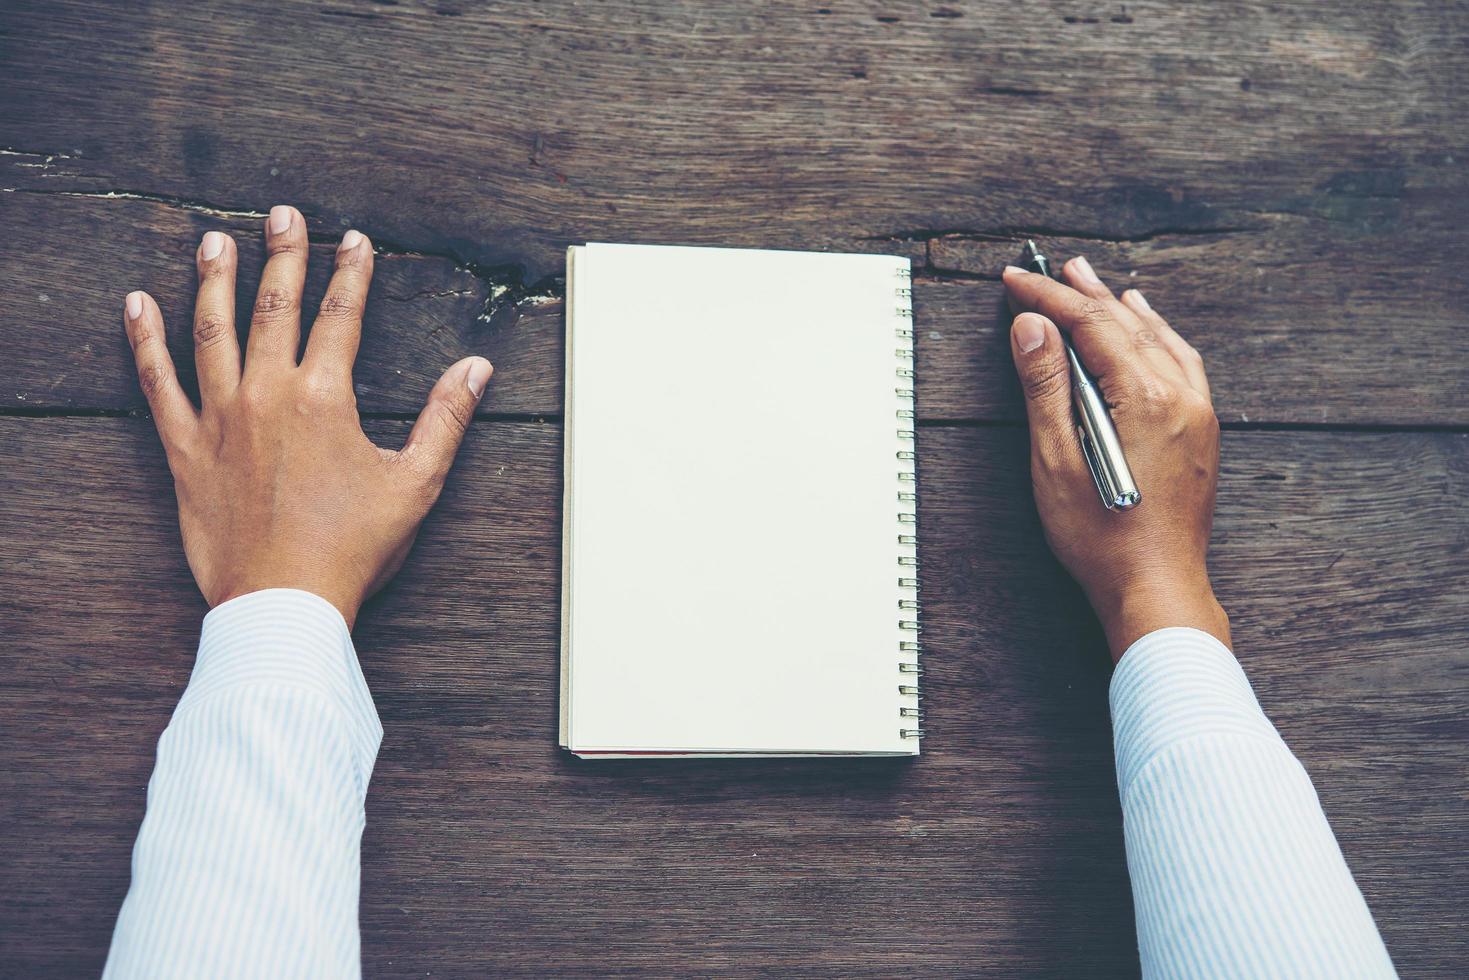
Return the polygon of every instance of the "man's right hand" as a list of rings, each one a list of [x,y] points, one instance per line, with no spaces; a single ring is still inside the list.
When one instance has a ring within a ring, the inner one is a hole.
[[[1134,289],[1116,299],[1081,257],[1064,266],[1066,284],[1011,266],[1002,275],[1014,310],[1020,311],[1011,328],[1012,351],[1025,394],[1031,437],[1031,469],[1037,507],[1053,552],[1084,589],[1106,632],[1115,662],[1135,640],[1156,629],[1172,626],[1196,627],[1230,645],[1228,619],[1213,595],[1206,564],[1219,462],[1219,431],[1201,358]],[[1093,374],[1110,410],[1142,499],[1134,509],[1120,512],[1104,509],[1081,451],[1074,418],[1070,370],[1057,325],[1068,332],[1079,357]]]

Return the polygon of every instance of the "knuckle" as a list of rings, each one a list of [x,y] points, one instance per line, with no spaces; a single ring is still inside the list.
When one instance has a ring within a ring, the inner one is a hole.
[[[1143,387],[1143,398],[1151,404],[1163,408],[1170,409],[1177,408],[1181,399],[1181,393],[1177,388],[1160,379],[1149,377]]]
[[[1132,334],[1133,346],[1140,351],[1145,351],[1149,349],[1156,349],[1161,347],[1161,339],[1157,333],[1151,329],[1145,327]]]
[[[146,398],[153,399],[162,389],[169,377],[169,372],[166,366],[157,362],[149,362],[138,366],[138,374],[140,387]]]
[[[465,398],[451,398],[444,401],[440,414],[445,423],[456,435],[461,437],[465,434],[472,419],[473,407]]]
[[[271,400],[271,391],[267,385],[257,380],[242,382],[238,389],[238,397],[240,406],[247,414],[256,415],[264,413]]]
[[[336,267],[340,270],[359,270],[372,260],[372,250],[368,248],[354,248],[344,251],[338,251],[335,258]]]
[[[271,256],[297,256],[304,257],[308,247],[307,243],[290,237],[279,237],[269,243],[268,251]]]
[[[228,260],[228,251],[212,260],[200,262],[200,279],[207,281],[222,278],[233,273],[233,265]]]
[[[320,308],[320,316],[332,318],[350,318],[360,315],[363,305],[360,295],[354,291],[343,289],[333,289],[324,296]]]
[[[201,350],[206,349],[221,341],[225,337],[230,325],[224,316],[215,312],[206,312],[196,317],[194,324],[194,339],[196,347]]]
[[[1112,322],[1112,312],[1104,303],[1096,299],[1087,299],[1077,306],[1076,315],[1079,325],[1095,327]]]
[[[144,323],[138,323],[127,333],[132,349],[136,352],[146,347],[158,339],[158,335],[154,328]]]
[[[1167,418],[1175,414],[1179,407],[1180,393],[1173,387],[1161,379],[1149,376],[1137,379],[1130,387],[1131,401],[1135,401],[1147,417],[1155,419]]]
[[[343,386],[340,379],[330,372],[319,370],[312,370],[305,373],[302,383],[302,394],[308,403],[319,406],[336,403],[343,400]]]
[[[1199,424],[1210,425],[1217,428],[1219,422],[1209,399],[1200,393],[1191,389],[1179,395],[1180,408],[1190,419]]]
[[[294,311],[297,301],[295,297],[287,290],[273,287],[261,290],[257,297],[254,309],[255,314],[269,316],[283,315]]]
[[[1053,397],[1069,388],[1068,366],[1064,359],[1052,357],[1032,366],[1026,373],[1023,380],[1026,397],[1031,400],[1045,400]]]
[[[189,472],[200,455],[197,441],[176,431],[174,427],[160,424],[155,417],[155,423],[177,486],[181,479],[181,475]]]

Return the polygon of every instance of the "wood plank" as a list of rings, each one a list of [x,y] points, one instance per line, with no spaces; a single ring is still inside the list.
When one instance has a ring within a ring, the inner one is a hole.
[[[1024,482],[1024,433],[1013,427],[925,427],[920,433],[924,594],[931,737],[917,762],[847,761],[580,763],[555,750],[560,428],[551,424],[494,424],[473,427],[462,458],[402,575],[363,612],[356,639],[387,733],[369,799],[362,914],[367,975],[742,974],[1131,976],[1137,968],[1104,701],[1108,676],[1100,636],[1075,589],[1046,554]],[[1469,960],[1458,917],[1469,895],[1469,867],[1444,858],[1468,847],[1469,738],[1461,707],[1469,693],[1469,600],[1463,592],[1469,439],[1459,434],[1227,433],[1213,567],[1241,652],[1266,709],[1309,770],[1403,975],[1460,975]],[[156,739],[188,677],[201,609],[179,547],[169,480],[145,419],[0,418],[0,610],[5,736],[0,752],[0,959],[20,973],[96,973],[122,893]],[[386,445],[402,438],[407,423],[380,420],[369,428]]]
[[[1150,3],[1043,11],[999,0],[831,2],[819,7],[684,2],[553,7],[527,0],[484,7],[437,0],[232,4],[202,2],[183,8],[72,2],[6,4],[0,81],[8,95],[0,144],[35,156],[25,178],[39,186],[138,191],[256,211],[283,200],[298,202],[327,229],[346,221],[413,248],[514,270],[532,284],[559,272],[563,245],[578,240],[650,240],[829,248],[918,229],[1069,231],[1114,238],[1238,226],[1260,212],[1315,215],[1350,226],[1395,221],[1396,201],[1414,197],[1464,218],[1469,8],[1436,0],[1330,5],[1243,0],[1213,5]]]
[[[0,322],[0,344],[7,352],[0,366],[0,410],[145,410],[121,324],[121,298],[132,288],[146,288],[160,303],[170,335],[170,347],[182,381],[197,401],[191,328],[195,287],[194,253],[205,230],[223,230],[235,236],[240,254],[236,320],[245,338],[263,261],[262,218],[217,216],[151,202],[122,199],[107,200],[0,193],[0,222],[13,231],[0,242],[0,267],[17,308]],[[493,296],[497,284],[444,258],[388,250],[377,258],[354,380],[360,407],[365,411],[416,413],[441,371],[470,352],[486,355],[498,368],[487,410],[512,413],[558,413],[561,405],[562,321],[560,302],[537,296],[502,304]],[[316,310],[330,274],[335,239],[313,245],[303,310]]]
[[[1109,281],[1141,287],[1207,357],[1220,417],[1227,422],[1338,424],[1469,425],[1469,299],[1462,278],[1449,269],[1461,231],[1427,216],[1374,236],[1351,236],[1307,219],[1262,219],[1260,230],[1216,235],[1170,235],[1131,244],[1043,237],[1058,256],[1085,251]],[[16,193],[0,196],[0,217],[7,229],[0,255],[13,314],[0,321],[0,410],[145,409],[118,320],[121,297],[128,288],[146,287],[159,299],[171,328],[174,358],[192,392],[193,249],[204,230],[221,229],[236,235],[242,258],[238,321],[246,324],[261,261],[260,220],[214,216],[155,202]],[[368,412],[415,413],[441,368],[470,352],[487,355],[498,367],[493,392],[482,412],[559,415],[562,406],[563,324],[560,288],[528,296],[483,270],[466,270],[447,258],[388,251],[379,258],[356,375],[358,402]],[[1009,320],[995,273],[1017,255],[1014,241],[947,235],[915,243],[921,275],[915,285],[920,416],[928,420],[1019,419],[1023,414],[1006,338]],[[331,243],[317,245],[305,306],[313,309],[329,275]],[[1406,254],[1423,255],[1412,271],[1400,272]]]
[[[1042,248],[1057,259],[1084,253],[1114,292],[1136,287],[1204,356],[1217,411],[1222,422],[1325,425],[1465,425],[1469,420],[1469,300],[1464,277],[1450,270],[1468,259],[1462,232],[1427,209],[1395,230],[1366,234],[1345,233],[1324,222],[1296,217],[1261,218],[1251,230],[1225,234],[1164,235],[1137,242],[1112,242],[1053,236],[1041,236]],[[1024,418],[1008,344],[1009,317],[997,282],[934,282],[914,290],[921,415],[936,419]],[[1013,241],[946,234],[928,241],[931,275],[993,276],[1018,255]],[[1416,264],[1420,248],[1427,264]]]

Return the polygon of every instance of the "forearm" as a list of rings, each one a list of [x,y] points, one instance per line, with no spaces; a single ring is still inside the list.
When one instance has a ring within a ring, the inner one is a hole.
[[[382,733],[341,615],[329,604],[309,593],[273,590],[247,595],[218,607],[206,617],[193,677],[159,743],[145,818],[134,850],[132,883],[115,929],[106,975],[116,977],[267,975],[351,976],[359,973],[358,901],[363,800]]]
[[[1261,711],[1244,674],[1230,652],[1213,638],[1193,629],[1165,629],[1145,635],[1123,656],[1110,688],[1118,773],[1143,972],[1150,976],[1394,976],[1391,962],[1323,813],[1309,777]]]

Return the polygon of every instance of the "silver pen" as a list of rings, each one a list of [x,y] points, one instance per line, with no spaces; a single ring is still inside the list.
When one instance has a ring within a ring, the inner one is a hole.
[[[1141,496],[1127,464],[1117,432],[1101,394],[1067,338],[1062,336],[1071,371],[1073,400],[1078,418],[1077,430],[1083,454],[1105,507],[1110,510],[1128,510],[1140,502]],[[1049,262],[1032,240],[1026,240],[1027,269],[1054,279]]]

